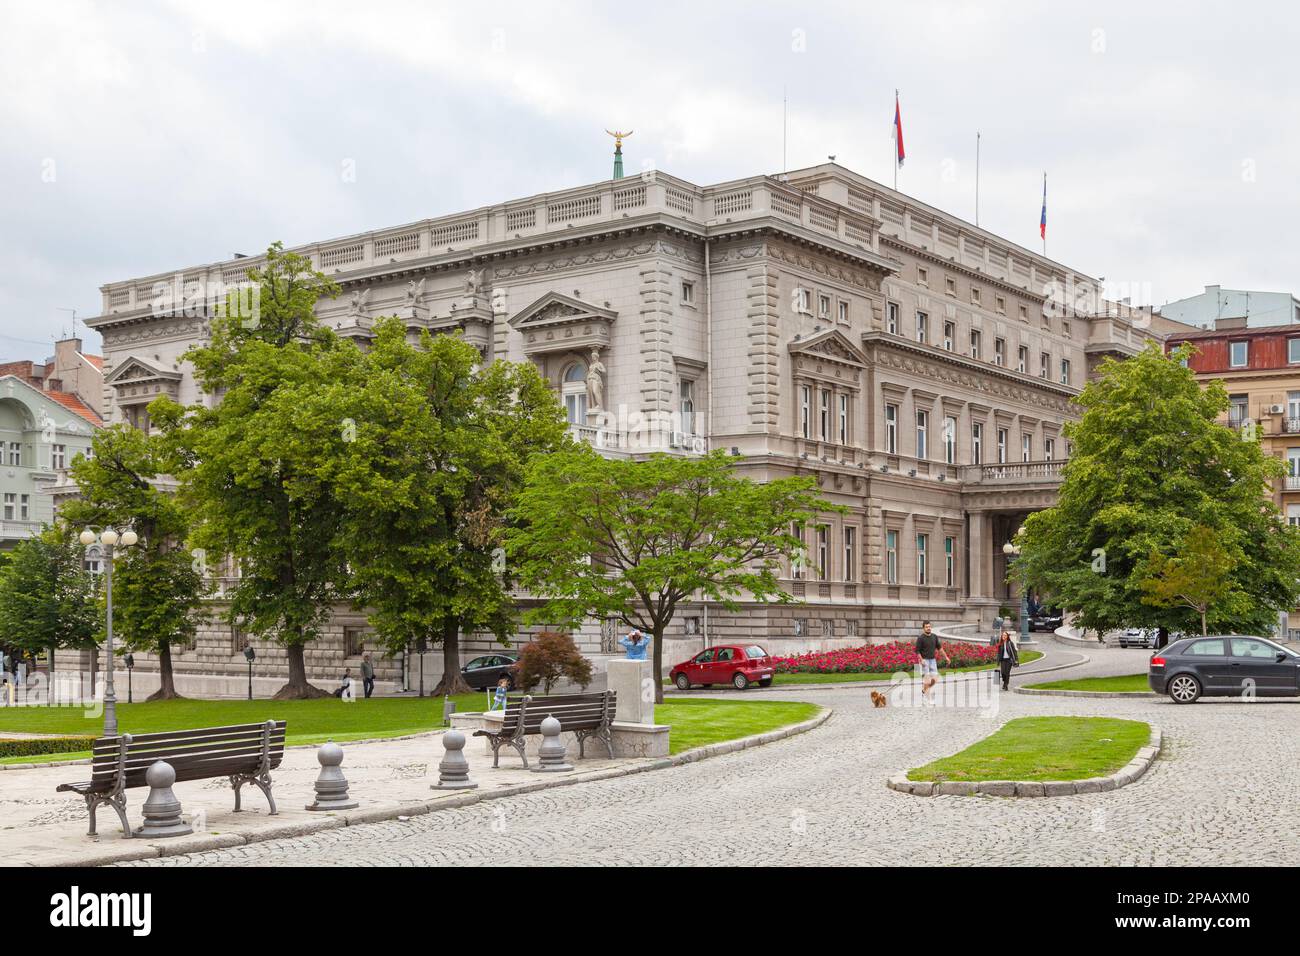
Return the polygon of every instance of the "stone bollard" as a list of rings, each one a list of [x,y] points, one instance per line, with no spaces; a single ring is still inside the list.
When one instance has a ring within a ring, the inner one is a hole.
[[[322,768],[314,784],[316,800],[304,809],[310,811],[348,810],[358,807],[358,803],[350,798],[348,791],[348,783],[340,767],[344,756],[342,748],[331,740],[318,749],[317,758]]]
[[[567,761],[567,751],[560,739],[562,729],[560,721],[549,715],[540,724],[543,741],[539,748],[539,765],[531,769],[535,772],[566,772],[574,769]]]
[[[469,763],[463,752],[466,742],[465,734],[459,730],[453,729],[444,733],[442,739],[444,750],[444,758],[439,764],[439,781],[432,789],[448,790],[477,788],[477,784],[469,780]]]
[[[144,824],[135,830],[135,836],[142,838],[166,838],[193,834],[193,828],[182,818],[181,805],[172,788],[176,778],[174,767],[159,759],[146,770],[145,779],[151,790],[143,806]]]

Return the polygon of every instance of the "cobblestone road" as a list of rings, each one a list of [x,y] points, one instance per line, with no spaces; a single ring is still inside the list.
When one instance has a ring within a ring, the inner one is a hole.
[[[971,709],[870,707],[864,690],[854,689],[801,695],[836,710],[821,728],[777,743],[676,768],[498,800],[395,822],[348,827],[299,838],[147,862],[153,865],[360,865],[627,864],[1085,864],[1300,864],[1293,824],[1299,814],[1300,702],[1211,700],[1183,708],[1163,700],[1072,699],[1001,695],[993,718]],[[885,789],[886,776],[960,749],[988,734],[1009,717],[1033,714],[1109,715],[1147,720],[1163,727],[1165,751],[1142,780],[1118,791],[1062,798],[913,797]],[[1086,670],[1091,673],[1134,672],[1141,653],[1120,658],[1104,650]],[[1042,678],[1084,675],[1080,667]],[[763,698],[802,696],[793,691]]]

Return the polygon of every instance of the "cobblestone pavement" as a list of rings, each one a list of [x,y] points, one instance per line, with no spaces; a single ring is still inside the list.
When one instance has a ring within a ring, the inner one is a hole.
[[[147,862],[151,865],[240,865],[747,864],[968,864],[1123,865],[1300,864],[1294,826],[1300,807],[1295,767],[1300,756],[1300,703],[1288,700],[1244,702],[1222,699],[1179,707],[1163,699],[1074,699],[1001,695],[992,718],[972,709],[905,707],[871,708],[864,689],[846,689],[803,696],[836,709],[833,717],[819,729],[773,744],[676,768],[482,803],[394,822],[354,826],[305,837]],[[1037,714],[1110,715],[1156,722],[1164,731],[1165,750],[1143,779],[1118,791],[1061,798],[914,797],[886,789],[886,776],[963,748],[1011,717]],[[1136,668],[1106,654],[1109,666],[1131,674]],[[799,690],[763,696],[800,699]]]

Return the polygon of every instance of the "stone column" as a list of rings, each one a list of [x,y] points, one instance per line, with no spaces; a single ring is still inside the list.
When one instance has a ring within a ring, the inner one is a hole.
[[[654,686],[653,663],[648,660],[639,661],[623,659],[613,659],[607,663],[607,688],[617,694],[615,719],[622,722],[650,725],[654,723]]]

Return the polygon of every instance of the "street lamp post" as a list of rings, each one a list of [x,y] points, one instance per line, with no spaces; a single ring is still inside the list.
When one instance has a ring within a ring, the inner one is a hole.
[[[255,651],[251,644],[247,644],[243,652],[248,664],[248,700],[253,700],[253,664],[256,656]]]
[[[1023,580],[1020,587],[1020,639],[1019,644],[1026,645],[1035,643],[1029,638],[1029,612],[1028,591]],[[1022,536],[1025,528],[1021,527],[1018,531],[1015,539],[1004,544],[1002,550],[1008,561],[1009,569],[1013,568],[1020,557],[1022,548],[1014,541]]]
[[[131,547],[137,543],[138,537],[133,530],[128,529],[120,533],[111,527],[105,528],[98,535],[88,527],[79,534],[79,540],[83,546],[90,547],[98,541],[101,545],[105,566],[106,608],[106,677],[104,699],[104,737],[117,735],[116,699],[114,685],[114,642],[112,600],[112,576],[115,546]]]
[[[123,658],[128,671],[128,703],[133,703],[132,677],[134,662],[133,654],[129,653]]]

